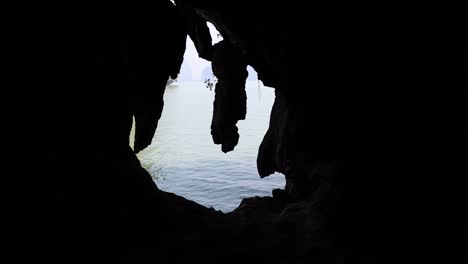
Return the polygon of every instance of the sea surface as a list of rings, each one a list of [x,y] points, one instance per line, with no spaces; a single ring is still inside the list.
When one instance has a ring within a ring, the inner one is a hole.
[[[171,192],[197,202],[207,207],[211,207],[224,212],[229,212],[236,208],[243,198],[258,196],[271,196],[271,190],[278,188],[283,188],[285,183],[284,176],[280,174],[275,174],[263,179],[258,176],[256,161],[259,146],[268,127],[270,113],[274,98],[274,89],[266,87],[257,81],[248,81],[246,87],[248,99],[247,106],[247,118],[238,123],[240,137],[238,146],[233,151],[226,154],[221,151],[221,147],[213,143],[210,132],[210,127],[212,116],[214,93],[214,86],[211,91],[204,82],[189,82],[175,83],[167,86],[164,97],[165,106],[152,144],[138,155],[143,167],[149,172],[160,189]]]

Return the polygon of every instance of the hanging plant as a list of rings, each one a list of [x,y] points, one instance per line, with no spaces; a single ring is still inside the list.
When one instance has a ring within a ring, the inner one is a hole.
[[[213,90],[213,88],[216,84],[218,80],[217,79],[214,75],[212,77],[205,80],[204,82],[207,88],[211,91]]]

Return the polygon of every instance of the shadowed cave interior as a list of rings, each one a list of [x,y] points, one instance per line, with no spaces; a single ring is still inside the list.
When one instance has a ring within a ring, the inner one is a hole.
[[[10,251],[19,260],[47,259],[50,263],[68,263],[87,259],[97,254],[102,262],[134,263],[146,260],[248,261],[254,259],[276,263],[343,263],[350,259],[373,263],[413,254],[437,259],[439,255],[461,256],[467,254],[466,183],[466,131],[467,44],[464,37],[466,16],[456,1],[424,1],[423,6],[400,0],[388,5],[369,1],[321,3],[250,1],[155,1],[146,8],[123,7],[83,9],[16,9],[2,15],[2,79],[7,97],[7,164],[13,170],[6,170],[5,240],[18,251]],[[174,78],[179,74],[187,36],[192,39],[200,57],[211,62],[217,81],[211,127],[206,129],[222,152],[234,151],[239,138],[236,123],[245,118],[247,65],[253,67],[264,84],[275,89],[276,98],[271,113],[269,127],[259,148],[257,166],[260,178],[279,172],[286,176],[286,188],[274,190],[272,197],[255,197],[243,200],[238,209],[225,214],[159,189],[134,155],[151,144],[164,105],[163,96],[168,76]],[[224,38],[213,46],[206,22],[212,23]],[[133,116],[135,120],[135,152],[128,145]]]

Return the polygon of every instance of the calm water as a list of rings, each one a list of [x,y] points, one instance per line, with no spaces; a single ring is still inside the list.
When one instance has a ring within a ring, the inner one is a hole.
[[[263,179],[259,178],[256,166],[256,158],[259,146],[268,126],[270,112],[274,98],[274,90],[263,86],[256,81],[247,82],[248,107],[246,120],[238,122],[240,136],[239,143],[233,152],[225,154],[221,151],[221,147],[213,143],[210,132],[213,105],[214,91],[210,91],[203,82],[180,83],[167,86],[164,98],[165,102],[164,110],[152,145],[138,155],[144,168],[148,170],[160,189],[178,194],[208,207],[227,212],[236,208],[243,198],[255,196],[271,196],[272,189],[284,187],[284,177],[279,173]]]

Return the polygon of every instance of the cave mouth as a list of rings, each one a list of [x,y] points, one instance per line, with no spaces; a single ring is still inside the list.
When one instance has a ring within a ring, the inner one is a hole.
[[[262,178],[276,171],[285,172],[287,184],[284,192],[276,191],[274,197],[246,199],[233,213],[224,214],[173,194],[160,191],[135,154],[150,145],[164,104],[162,96],[168,77],[176,74],[182,61],[186,32],[166,23],[178,13],[163,1],[154,1],[155,9],[76,9],[61,13],[52,8],[11,10],[3,15],[2,67],[7,97],[7,141],[3,216],[6,221],[4,239],[28,260],[38,258],[34,248],[62,263],[80,255],[88,261],[92,254],[83,250],[84,245],[99,250],[110,245],[113,262],[133,263],[144,254],[152,259],[165,257],[209,260],[234,259],[241,262],[256,256],[269,263],[344,263],[346,256],[355,256],[370,263],[392,255],[399,260],[409,254],[429,257],[466,255],[467,242],[466,191],[466,152],[468,141],[466,125],[467,45],[460,37],[466,23],[465,9],[455,4],[415,6],[357,3],[346,4],[318,3],[312,8],[265,1],[176,1],[191,4],[184,11],[190,26],[210,20],[231,39],[213,49],[204,28],[189,28],[199,41],[200,55],[211,60],[230,96],[214,91],[218,103],[234,102],[233,112],[213,107],[214,113],[232,129],[243,119],[244,100],[238,100],[248,64],[255,68],[264,85],[275,88],[275,98],[267,131],[258,152],[257,167]],[[219,140],[213,155],[229,158],[239,152],[241,145],[228,155],[220,153],[232,150],[236,135]],[[128,144],[133,115],[135,119],[139,137],[132,152]],[[174,103],[166,102],[166,110],[184,101],[178,96]],[[201,83],[199,94],[214,94]],[[188,128],[191,119],[173,119]],[[167,92],[179,92],[183,87],[167,87]],[[184,151],[183,136],[174,140]],[[201,149],[193,148],[190,157],[198,157]],[[247,63],[237,56],[243,49]],[[240,145],[248,135],[240,133]],[[204,127],[203,135],[209,135],[209,127]],[[142,251],[131,251],[141,245]],[[326,256],[338,256],[329,261]]]
[[[246,119],[239,122],[239,144],[234,151],[224,154],[218,146],[214,144],[210,134],[210,123],[213,110],[214,88],[210,88],[206,83],[213,81],[214,76],[211,70],[211,63],[200,58],[191,39],[187,38],[186,49],[180,73],[175,82],[168,84],[165,91],[164,98],[165,103],[161,118],[151,145],[137,155],[144,169],[148,171],[159,188],[165,191],[174,193],[205,206],[226,212],[231,211],[238,207],[242,199],[256,196],[267,197],[272,195],[272,190],[285,187],[285,179],[283,175],[277,174],[262,179],[258,176],[256,158],[263,136],[267,130],[272,106],[275,98],[274,89],[264,86],[257,78],[257,74],[253,68],[248,67],[249,76],[246,85],[248,101],[248,111]],[[212,25],[208,23],[214,43],[220,40],[219,34]],[[129,141],[133,146],[134,129],[133,125]]]

